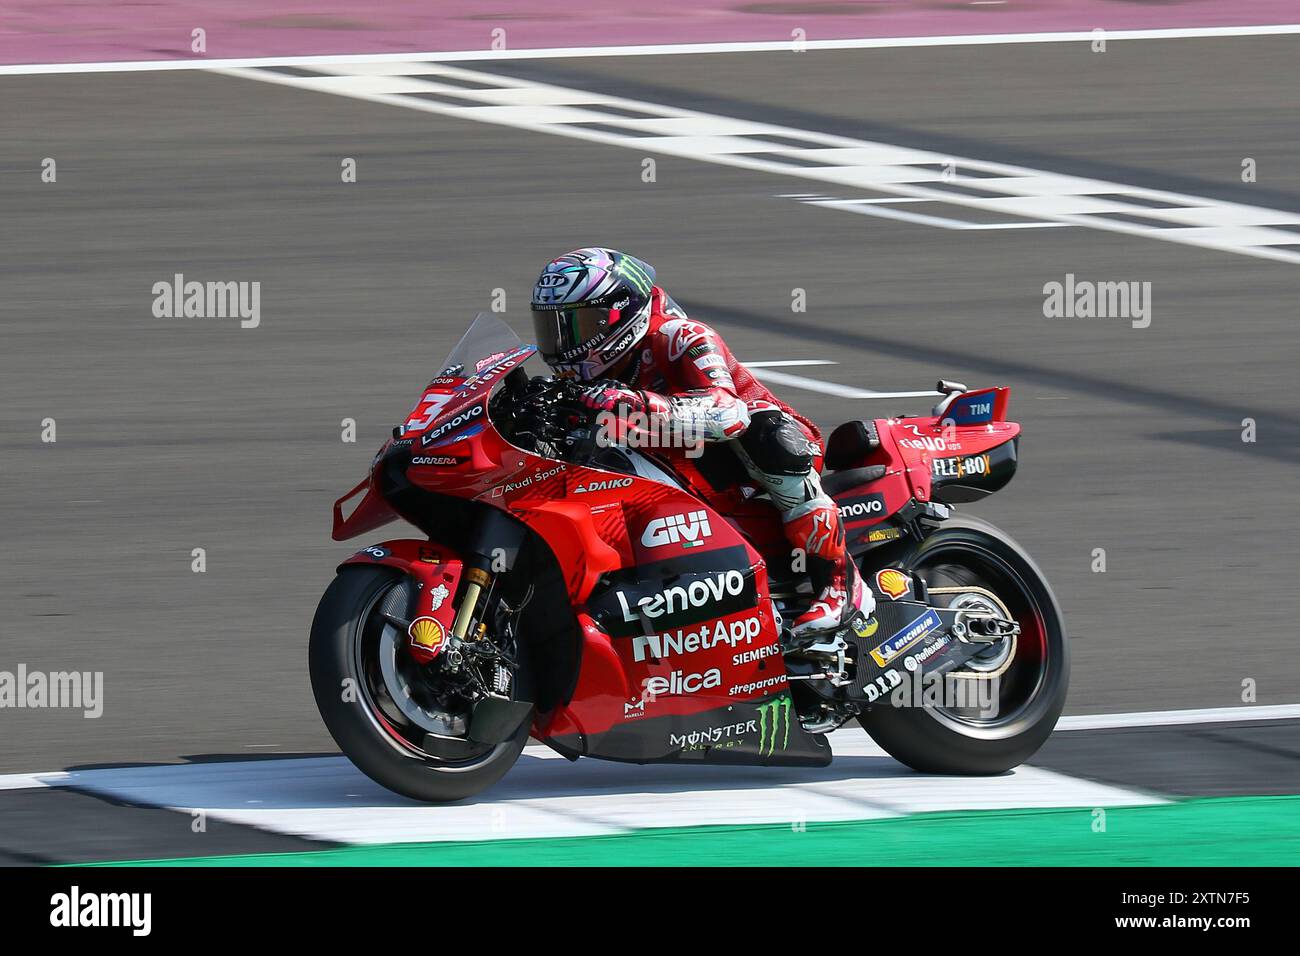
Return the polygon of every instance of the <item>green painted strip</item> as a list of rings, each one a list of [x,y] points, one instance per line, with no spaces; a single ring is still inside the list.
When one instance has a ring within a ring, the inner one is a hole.
[[[650,829],[609,836],[362,846],[304,852],[128,862],[119,865],[277,866],[673,866],[748,865],[1013,866],[1251,866],[1300,864],[1300,796],[1200,798],[1164,805],[1107,808],[1104,812],[1105,832],[1099,832],[1102,811],[1090,808],[1004,810],[933,813],[866,821],[812,822],[800,833],[789,825],[727,826]]]

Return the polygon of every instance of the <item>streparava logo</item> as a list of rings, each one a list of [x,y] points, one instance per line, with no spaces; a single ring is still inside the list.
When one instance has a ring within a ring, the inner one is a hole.
[[[757,708],[760,716],[759,726],[760,732],[759,755],[772,755],[777,748],[778,738],[780,739],[780,749],[785,750],[788,744],[790,724],[791,697],[787,694],[761,705]]]

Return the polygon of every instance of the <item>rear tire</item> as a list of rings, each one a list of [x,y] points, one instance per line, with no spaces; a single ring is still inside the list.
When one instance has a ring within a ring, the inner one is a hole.
[[[344,567],[323,595],[312,624],[309,651],[310,676],[318,709],[335,742],[358,768],[377,783],[401,795],[427,802],[446,802],[467,798],[495,784],[514,765],[528,738],[529,724],[526,720],[512,739],[473,755],[428,753],[396,732],[393,713],[385,714],[366,689],[375,676],[366,673],[365,663],[374,628],[383,626],[374,613],[381,597],[401,579],[397,571],[383,567]]]
[[[936,587],[976,586],[993,592],[1022,626],[1014,653],[999,680],[999,715],[985,720],[939,708],[899,707],[879,703],[857,719],[872,738],[895,759],[922,773],[992,775],[1017,767],[1035,753],[1049,737],[1065,704],[1070,664],[1068,640],[1059,606],[1041,570],[1014,540],[989,523],[965,516],[955,516],[900,558],[900,563]],[[933,600],[954,599],[962,595],[934,595]]]

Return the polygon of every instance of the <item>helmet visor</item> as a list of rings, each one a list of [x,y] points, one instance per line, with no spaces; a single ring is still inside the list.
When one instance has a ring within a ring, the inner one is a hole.
[[[544,360],[550,364],[579,362],[586,358],[594,340],[606,333],[610,323],[609,309],[589,307],[557,310],[534,310],[532,314],[537,345]]]

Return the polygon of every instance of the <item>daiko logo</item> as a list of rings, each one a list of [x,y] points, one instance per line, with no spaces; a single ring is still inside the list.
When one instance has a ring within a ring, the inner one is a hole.
[[[578,494],[626,488],[633,484],[634,478],[628,478],[601,480],[592,481],[584,485],[578,485],[573,489],[573,493]]]
[[[712,533],[706,510],[699,510],[685,514],[679,514],[658,518],[650,522],[645,529],[641,538],[642,545],[648,548],[654,548],[672,544],[681,544],[684,549],[700,546]]]

